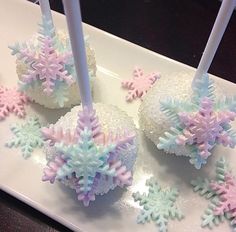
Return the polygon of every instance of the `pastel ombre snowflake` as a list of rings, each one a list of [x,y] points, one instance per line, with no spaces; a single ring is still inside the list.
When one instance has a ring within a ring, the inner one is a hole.
[[[6,87],[0,86],[0,120],[2,120],[6,118],[9,114],[11,112],[15,113],[17,116],[21,118],[25,117],[26,113],[24,107],[24,105],[28,103],[29,102],[29,98],[23,93],[18,90],[17,89],[16,87],[12,88],[8,88]]]
[[[30,157],[34,149],[34,148],[39,147],[40,149],[43,145],[43,139],[41,131],[41,125],[38,118],[34,117],[27,119],[25,123],[23,124],[15,124],[11,126],[11,131],[13,132],[14,136],[10,141],[6,143],[6,146],[11,148],[12,147],[21,147],[21,151],[24,158],[26,158]]]
[[[160,74],[158,73],[153,72],[153,73],[146,75],[144,75],[144,73],[142,69],[137,67],[136,66],[133,72],[133,76],[131,79],[122,81],[121,86],[122,84],[122,87],[129,90],[127,95],[126,96],[126,101],[130,102],[136,99],[136,98],[140,98],[144,96],[147,92],[154,84],[156,81],[156,80],[160,79]]]
[[[226,219],[230,221],[233,228],[236,228],[236,180],[229,169],[227,164],[224,158],[221,158],[216,165],[216,176],[215,180],[211,180],[199,178],[191,182],[194,188],[194,192],[199,192],[199,194],[212,201],[202,217],[202,227],[207,227],[211,228],[215,225],[217,225],[221,222]]]
[[[137,218],[137,222],[140,223],[150,222],[151,220],[155,222],[158,227],[160,232],[167,232],[167,225],[169,218],[173,219],[177,218],[179,220],[183,219],[183,214],[175,205],[176,198],[178,197],[178,193],[177,189],[169,189],[163,190],[153,178],[147,180],[146,184],[149,188],[148,194],[142,194],[142,195],[138,192],[133,194],[134,201],[139,201],[139,205],[143,207],[143,209]]]
[[[127,147],[133,145],[135,135],[125,131],[123,134],[104,134],[101,130],[99,122],[94,110],[89,110],[85,107],[78,115],[78,119],[77,128],[73,131],[68,130],[64,131],[60,128],[57,129],[52,126],[48,128],[44,128],[42,131],[46,140],[48,140],[49,145],[53,147],[54,146],[56,150],[55,156],[50,159],[47,166],[44,170],[43,180],[53,182],[57,180],[68,184],[75,189],[79,200],[83,201],[84,205],[88,206],[91,201],[95,200],[96,189],[100,179],[112,178],[114,183],[120,186],[130,185],[132,180],[132,175],[122,163],[119,157],[119,152]]]
[[[165,133],[165,137],[160,137],[159,140],[158,148],[171,153],[177,153],[181,156],[181,149],[187,151],[191,163],[198,169],[207,162],[207,159],[211,154],[212,149],[218,144],[220,144],[234,148],[236,144],[236,132],[231,129],[231,122],[236,118],[236,97],[222,97],[222,99],[216,100],[214,94],[213,82],[205,75],[202,80],[198,80],[193,88],[192,102],[181,102],[171,99],[167,99],[161,102],[161,111],[165,114],[168,119],[172,121],[173,125],[168,132]]]
[[[12,55],[16,55],[18,59],[18,62],[21,62],[25,64],[27,68],[24,74],[20,79],[19,83],[20,87],[23,91],[29,88],[33,89],[37,87],[42,85],[42,89],[45,94],[54,98],[56,102],[59,102],[61,106],[65,101],[69,100],[66,97],[66,88],[75,82],[71,74],[74,73],[74,69],[72,53],[69,45],[69,41],[63,41],[59,39],[56,33],[52,22],[47,20],[43,18],[37,38],[39,43],[36,43],[33,39],[28,42],[21,45],[17,43],[13,46],[8,46],[12,51]]]

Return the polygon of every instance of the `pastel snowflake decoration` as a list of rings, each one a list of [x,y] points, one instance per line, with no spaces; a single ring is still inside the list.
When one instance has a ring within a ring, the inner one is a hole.
[[[69,130],[65,131],[61,128],[55,128],[51,126],[48,128],[43,128],[42,132],[50,147],[55,147],[56,151],[56,155],[49,161],[47,166],[44,171],[43,181],[50,181],[52,184],[56,180],[66,183],[70,183],[71,187],[76,190],[79,200],[83,201],[84,205],[88,206],[91,201],[95,200],[95,190],[100,179],[104,177],[108,178],[112,178],[114,183],[122,187],[131,184],[132,176],[131,172],[127,170],[126,166],[122,164],[121,160],[119,158],[119,151],[130,145],[132,146],[135,134],[126,132],[122,134],[114,135],[110,133],[107,135],[102,132],[95,110],[90,110],[85,107],[78,115],[78,119],[77,128],[73,131]]]
[[[160,79],[160,74],[158,73],[153,73],[146,75],[144,75],[144,73],[142,69],[137,67],[136,66],[133,72],[133,76],[131,79],[123,81],[121,82],[122,87],[129,90],[127,95],[126,97],[126,101],[130,102],[137,98],[140,98],[144,96],[147,92],[154,84],[156,81],[156,80]]]
[[[197,82],[193,88],[194,94],[191,102],[181,102],[169,98],[161,102],[161,110],[173,124],[169,131],[165,133],[165,137],[160,137],[157,147],[171,153],[178,153],[180,156],[182,150],[190,156],[190,162],[198,169],[207,162],[207,158],[211,155],[211,151],[216,144],[220,144],[234,148],[236,144],[236,133],[233,129],[232,131],[230,123],[236,118],[236,97],[229,98],[225,97],[217,101],[215,99],[213,92],[214,92],[213,83],[209,80],[207,75]]]
[[[163,190],[153,178],[147,180],[146,185],[149,186],[149,190],[148,194],[142,194],[142,195],[138,192],[133,194],[134,201],[139,201],[139,205],[144,207],[143,209],[137,218],[137,223],[143,223],[153,221],[158,225],[160,232],[167,232],[167,225],[169,218],[173,219],[177,218],[179,220],[183,219],[183,214],[175,205],[176,199],[178,196],[178,192],[176,188]]]
[[[29,102],[29,98],[23,93],[17,90],[17,88],[9,88],[1,86],[0,87],[0,120],[2,120],[7,116],[8,116],[10,112],[12,112],[16,114],[19,118],[25,117],[26,113],[24,107],[24,105],[28,103]]]
[[[6,146],[10,148],[13,147],[21,147],[21,151],[24,158],[26,158],[30,157],[34,149],[34,148],[38,147],[41,148],[44,144],[42,135],[41,130],[41,125],[38,118],[34,117],[33,118],[29,118],[24,124],[15,124],[11,126],[11,130],[15,136],[15,137],[11,139],[12,140],[8,142],[7,141]]]
[[[56,81],[59,81],[65,83],[69,86],[74,82],[73,78],[68,73],[66,69],[64,68],[70,57],[72,53],[59,54],[53,46],[53,41],[50,37],[45,37],[47,38],[41,39],[42,46],[41,44],[41,49],[39,54],[35,53],[34,54],[27,48],[23,49],[20,53],[21,54],[20,58],[25,60],[29,62],[29,67],[25,75],[23,75],[22,84],[30,85],[32,83],[36,81],[41,81],[42,83],[43,90],[48,96],[52,94],[55,88]]]
[[[199,192],[200,195],[211,201],[207,209],[202,217],[202,227],[207,227],[211,228],[215,225],[217,225],[222,222],[226,219],[231,221],[232,228],[236,228],[236,179],[232,175],[224,158],[221,158],[216,164],[216,176],[215,180],[211,180],[199,178],[195,180],[191,181],[195,192]]]
[[[76,82],[71,75],[74,71],[74,66],[72,53],[70,48],[69,41],[64,44],[59,40],[52,22],[44,19],[43,17],[38,36],[38,43],[39,44],[35,45],[34,41],[30,41],[21,45],[17,43],[13,46],[8,46],[12,51],[12,55],[16,55],[18,59],[25,64],[27,68],[25,73],[19,82],[20,88],[24,91],[30,88],[34,88],[42,85],[43,92],[48,96],[52,96],[55,101],[62,105],[68,100],[65,93],[65,86],[67,87]]]

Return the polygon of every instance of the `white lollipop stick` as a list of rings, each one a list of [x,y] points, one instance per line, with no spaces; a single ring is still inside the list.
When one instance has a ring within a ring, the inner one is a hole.
[[[74,56],[74,60],[77,77],[77,82],[79,86],[82,105],[83,107],[87,106],[90,111],[92,108],[92,99],[90,86],[88,70],[87,65],[87,61],[85,49],[83,33],[80,6],[79,0],[63,0],[64,9],[66,16],[67,23],[69,32],[72,50],[73,56]]]
[[[49,21],[53,22],[52,17],[50,6],[49,0],[39,0],[39,3],[42,15],[44,16],[46,20],[51,20]]]
[[[196,80],[201,78],[203,75],[207,73],[209,68],[211,64],[217,49],[222,38],[229,21],[233,12],[234,8],[236,4],[236,0],[223,0],[223,1],[218,14],[212,30],[206,46],[195,74],[192,85],[196,82]]]

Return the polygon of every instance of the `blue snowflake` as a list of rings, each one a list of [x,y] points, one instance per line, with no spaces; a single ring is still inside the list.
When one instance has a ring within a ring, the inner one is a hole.
[[[26,158],[30,157],[34,149],[34,148],[39,147],[41,148],[44,144],[41,132],[41,126],[38,118],[34,117],[27,119],[26,123],[22,124],[15,124],[11,126],[11,130],[15,136],[15,137],[11,139],[11,141],[6,143],[6,146],[11,148],[12,147],[21,147],[22,154],[24,158]]]
[[[138,192],[133,194],[133,197],[135,201],[139,201],[139,206],[143,206],[143,210],[141,212],[138,216],[137,221],[139,223],[143,223],[153,221],[158,225],[159,229],[160,232],[166,232],[167,230],[167,226],[168,220],[169,218],[174,219],[176,218],[180,220],[184,217],[181,211],[174,205],[177,197],[178,193],[177,189],[173,189],[163,190],[153,178],[150,178],[146,183],[147,186],[149,186],[149,191],[147,195],[146,194],[142,194],[142,195]]]
[[[198,169],[207,162],[207,158],[211,155],[211,151],[216,144],[221,144],[225,146],[235,147],[236,143],[236,133],[231,127],[230,122],[234,120],[236,116],[236,97],[224,97],[217,101],[215,99],[214,92],[213,81],[208,79],[208,75],[204,75],[202,79],[196,81],[193,87],[193,94],[191,102],[182,102],[175,100],[169,98],[161,102],[161,110],[172,123],[170,131],[166,132],[164,137],[160,137],[157,147],[164,150],[169,153],[178,153],[178,155],[184,155],[185,152],[190,158],[190,163],[194,165]]]
[[[107,161],[111,152],[114,152],[116,145],[112,144],[105,146],[100,145],[100,146],[96,145],[92,136],[92,132],[86,128],[80,133],[80,138],[77,144],[73,144],[69,146],[63,143],[55,144],[58,151],[63,153],[63,157],[67,162],[58,170],[56,179],[62,179],[66,177],[72,178],[74,174],[79,180],[80,190],[86,193],[90,191],[96,175],[98,173],[110,176],[115,176],[116,174],[115,169],[111,168]]]

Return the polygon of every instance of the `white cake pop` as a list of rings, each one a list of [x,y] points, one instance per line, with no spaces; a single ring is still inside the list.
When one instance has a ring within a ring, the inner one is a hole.
[[[218,144],[233,147],[236,145],[236,132],[232,131],[230,123],[236,118],[236,97],[225,97],[223,93],[226,93],[220,87],[213,83],[206,74],[208,70],[234,8],[235,2],[231,0],[223,2],[215,24],[196,73],[194,79],[191,78],[191,74],[176,74],[166,77],[164,75],[145,97],[139,109],[140,123],[141,127],[146,135],[161,149],[168,153],[173,153],[190,157],[190,162],[198,169],[207,162],[207,158],[211,155],[212,149]]]
[[[22,44],[17,43],[13,46],[10,46],[13,55],[16,55],[17,59],[16,62],[17,66],[16,68],[19,80],[19,88],[23,91],[34,101],[48,108],[56,108],[69,107],[80,103],[81,101],[77,86],[75,68],[68,35],[63,31],[59,31],[55,30],[48,1],[40,1],[42,13],[42,25],[41,23],[39,32],[26,42]],[[85,43],[88,64],[89,74],[91,79],[91,83],[96,74],[96,64],[94,52],[90,46],[87,38]]]

